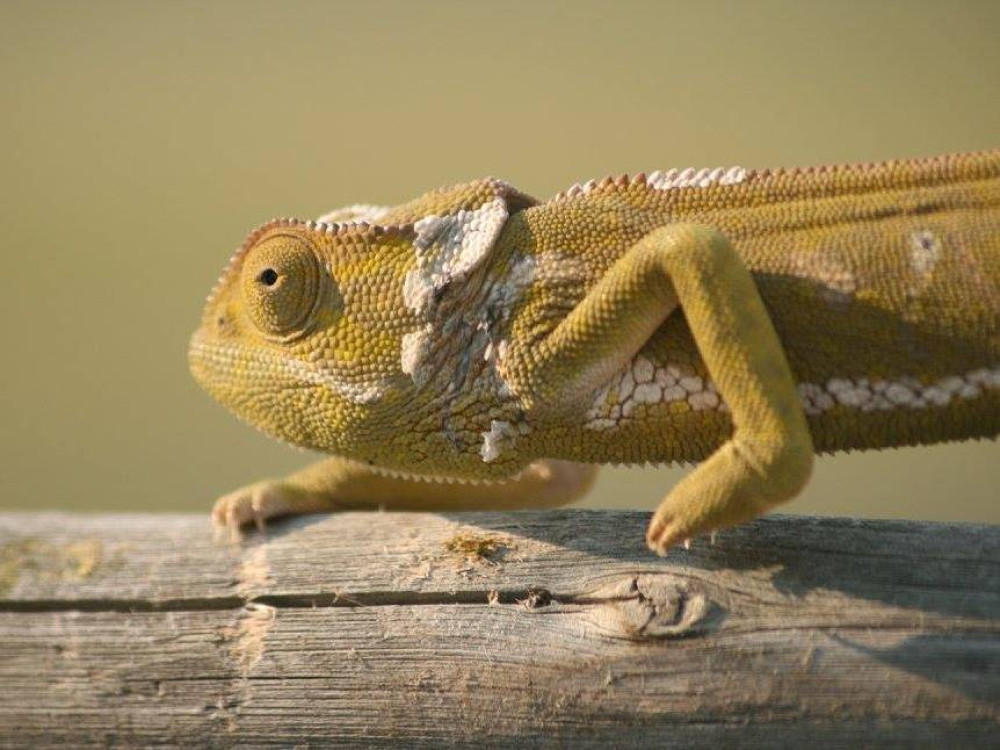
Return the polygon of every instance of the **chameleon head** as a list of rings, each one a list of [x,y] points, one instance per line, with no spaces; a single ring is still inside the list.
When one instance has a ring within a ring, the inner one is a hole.
[[[216,400],[265,433],[303,447],[367,457],[358,442],[372,429],[362,429],[391,416],[393,405],[404,397],[399,388],[409,381],[400,370],[401,329],[410,317],[401,299],[409,252],[405,236],[368,225],[327,225],[279,219],[253,232],[233,257],[207,302],[201,324],[190,341],[189,364],[195,378]]]

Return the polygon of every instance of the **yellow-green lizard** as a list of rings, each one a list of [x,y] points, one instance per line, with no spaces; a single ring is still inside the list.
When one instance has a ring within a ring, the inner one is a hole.
[[[201,385],[236,414],[272,436],[334,456],[287,478],[256,483],[219,499],[213,516],[231,527],[280,514],[377,506],[423,510],[547,506],[570,502],[591,486],[597,465],[704,461],[669,493],[652,518],[646,541],[658,553],[697,534],[749,520],[797,494],[809,479],[814,453],[998,436],[1000,432],[1000,151],[875,164],[783,170],[685,169],[577,184],[542,204],[495,178],[447,187],[394,207],[355,205],[314,220],[276,219],[251,233],[212,291],[190,349],[190,368]]]

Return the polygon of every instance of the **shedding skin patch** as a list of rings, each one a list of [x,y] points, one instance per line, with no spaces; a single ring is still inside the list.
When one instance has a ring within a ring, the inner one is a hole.
[[[410,375],[414,383],[421,385],[426,382],[427,374],[425,368],[421,366],[426,359],[432,342],[433,328],[429,324],[416,332],[409,333],[404,335],[401,342],[401,367],[404,373]]]
[[[501,372],[508,342],[499,337],[512,311],[526,290],[537,283],[580,283],[585,275],[585,269],[579,259],[557,252],[548,252],[537,255],[514,255],[506,275],[489,283],[488,291],[476,302],[476,315],[460,314],[445,320],[439,320],[403,337],[401,352],[401,367],[418,386],[427,382],[435,341],[444,339],[467,342],[463,349],[462,361],[480,359],[489,365],[502,398],[510,397],[512,393]],[[437,330],[446,331],[437,335]]]
[[[986,391],[1000,388],[1000,365],[990,368],[981,368],[959,376],[949,376],[928,384],[911,377],[893,380],[832,378],[824,384],[800,383],[797,387],[806,415],[817,416],[838,407],[856,409],[862,412],[943,407],[956,400],[977,398]],[[621,426],[623,420],[633,418],[634,413],[642,404],[668,404],[682,402],[692,411],[709,410],[728,411],[712,381],[693,375],[686,375],[675,365],[658,366],[640,355],[606,386],[596,393],[592,405],[586,414],[585,427],[596,430],[606,430]]]
[[[414,226],[417,235],[413,243],[418,258],[416,267],[408,273],[404,283],[404,302],[413,312],[428,315],[437,297],[453,282],[460,282],[488,256],[508,216],[506,204],[502,198],[497,198],[474,210],[462,210],[447,216],[432,215],[418,221]]]
[[[403,336],[401,351],[401,368],[418,386],[427,382],[436,337],[453,341],[466,341],[461,358],[468,363],[475,358],[495,366],[499,363],[507,343],[497,339],[497,328],[506,322],[513,307],[524,291],[535,281],[541,258],[527,257],[514,257],[511,269],[502,280],[495,281],[477,304],[476,315],[461,314],[426,324],[421,330]],[[443,334],[436,334],[438,330],[448,331]]]
[[[492,420],[490,424],[490,430],[482,433],[482,443],[480,454],[484,462],[491,463],[497,460],[505,450],[513,448],[519,435],[525,435],[531,432],[531,427],[525,421],[514,423],[498,420]]]

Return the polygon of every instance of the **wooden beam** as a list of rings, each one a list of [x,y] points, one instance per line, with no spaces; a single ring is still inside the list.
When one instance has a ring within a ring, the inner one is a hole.
[[[204,516],[0,514],[0,746],[191,745],[256,747],[325,744],[414,747],[422,745],[687,747],[706,743],[761,747],[815,742],[888,746],[989,744],[1000,738],[1000,526],[773,516],[656,559],[643,548],[644,513],[568,510],[542,512],[435,515],[351,513],[291,519],[238,542],[215,541]]]

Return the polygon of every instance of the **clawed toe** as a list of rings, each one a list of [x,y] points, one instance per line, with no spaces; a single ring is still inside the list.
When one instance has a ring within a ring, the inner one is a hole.
[[[661,514],[657,513],[650,522],[646,536],[647,545],[652,552],[664,557],[672,546],[684,538],[685,547],[689,547],[689,540],[680,534],[676,521],[671,518],[664,518]]]
[[[266,527],[266,520],[285,511],[287,505],[283,485],[275,482],[261,482],[241,489],[219,498],[216,502],[210,517],[218,529],[229,529],[231,536],[239,537],[241,527],[252,522],[262,532]]]
[[[709,533],[709,546],[714,546],[716,541],[716,528],[701,528],[688,524],[682,524],[677,518],[658,511],[651,520],[646,535],[646,540],[648,548],[659,556],[665,556],[673,545],[681,544],[685,550],[690,550],[694,541],[700,533]]]

